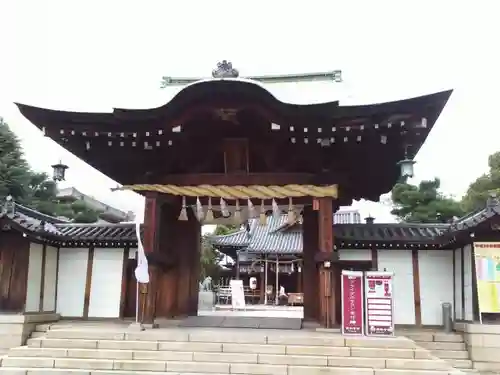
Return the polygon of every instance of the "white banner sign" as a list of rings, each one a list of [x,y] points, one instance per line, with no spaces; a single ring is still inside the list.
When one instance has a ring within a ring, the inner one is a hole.
[[[244,290],[243,281],[241,280],[230,280],[232,309],[245,309],[245,303]]]

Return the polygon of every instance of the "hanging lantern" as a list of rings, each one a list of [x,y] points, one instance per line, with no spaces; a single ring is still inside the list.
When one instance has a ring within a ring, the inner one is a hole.
[[[412,178],[414,175],[414,167],[413,167],[416,162],[406,157],[406,158],[398,162],[398,164],[400,167],[400,172],[401,176],[403,179]]]
[[[408,157],[408,149],[409,145],[405,146],[405,152],[404,159],[400,161],[397,163],[400,167],[400,173],[401,177],[405,180],[408,178],[412,178],[414,175],[414,167],[413,167],[416,162]]]
[[[64,181],[65,179],[65,172],[67,168],[68,170],[68,166],[60,162],[57,164],[55,164],[51,166],[53,169],[53,180],[56,181]]]

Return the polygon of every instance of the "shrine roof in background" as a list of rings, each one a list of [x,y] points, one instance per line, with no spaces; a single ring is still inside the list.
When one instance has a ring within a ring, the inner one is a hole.
[[[499,240],[497,233],[500,226],[500,207],[498,203],[490,202],[489,207],[456,220],[453,224],[410,224],[406,223],[378,224],[334,224],[335,245],[340,249],[374,248],[395,250],[412,248],[431,249],[449,249],[459,245],[470,244],[475,240],[469,234],[476,233],[475,239],[480,241]],[[89,246],[108,247],[138,247],[134,223],[111,224],[107,223],[81,224],[71,223],[65,220],[42,214],[21,205],[15,204],[15,209],[9,213],[4,210],[0,214],[1,230],[13,229],[25,234],[33,241],[61,247],[85,247]],[[220,251],[232,256],[238,251],[257,254],[268,254],[297,255],[302,253],[302,227],[300,223],[289,225],[285,214],[277,218],[271,216],[267,216],[267,225],[260,225],[258,219],[251,219],[248,229],[243,229],[228,235],[207,237]]]

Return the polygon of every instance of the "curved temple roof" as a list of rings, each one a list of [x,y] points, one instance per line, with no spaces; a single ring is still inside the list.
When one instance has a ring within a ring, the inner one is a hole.
[[[451,90],[398,101],[365,105],[341,106],[337,101],[306,105],[282,103],[258,82],[242,79],[223,78],[199,81],[186,86],[164,105],[149,109],[116,109],[107,113],[71,112],[40,108],[23,104],[16,104],[23,115],[50,137],[71,152],[122,185],[163,183],[163,179],[174,178],[192,173],[202,174],[221,173],[225,163],[219,154],[225,138],[248,139],[248,166],[258,166],[258,173],[275,173],[278,169],[285,175],[302,175],[302,179],[318,181],[319,184],[339,184],[341,205],[350,205],[352,199],[368,199],[376,201],[393,187],[400,177],[398,162],[406,157],[413,158],[419,150],[450,96]],[[227,121],[210,120],[215,111],[228,109],[237,111],[244,119],[245,126],[232,125]],[[280,130],[269,129],[275,123]],[[328,146],[323,148],[323,141],[328,141]]]
[[[386,115],[402,113],[423,112],[422,116],[436,119],[452,93],[452,89],[445,91],[413,98],[389,102],[362,105],[340,106],[338,101],[329,102],[318,104],[291,104],[282,102],[277,99],[263,86],[256,82],[239,79],[212,79],[194,83],[185,87],[169,101],[160,107],[144,109],[127,109],[115,108],[110,112],[95,113],[87,112],[76,112],[42,108],[19,103],[15,103],[23,115],[39,128],[64,127],[70,126],[99,125],[105,126],[115,125],[122,121],[126,123],[140,120],[149,121],[141,125],[148,128],[152,120],[174,120],[188,105],[206,98],[220,96],[228,98],[238,96],[239,100],[247,99],[254,100],[263,105],[270,111],[291,116],[320,118],[333,120],[340,119],[363,118],[379,115]],[[127,127],[119,130],[131,130]]]

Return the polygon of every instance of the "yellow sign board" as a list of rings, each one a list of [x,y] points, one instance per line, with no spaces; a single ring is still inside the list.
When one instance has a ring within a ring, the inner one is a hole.
[[[476,275],[479,307],[480,313],[500,313],[500,242],[478,242],[474,244],[474,248]]]

